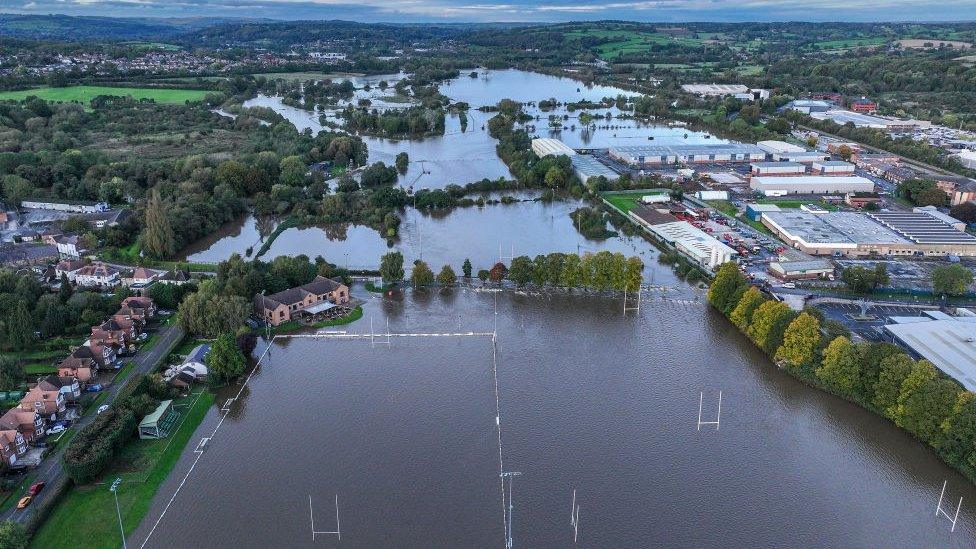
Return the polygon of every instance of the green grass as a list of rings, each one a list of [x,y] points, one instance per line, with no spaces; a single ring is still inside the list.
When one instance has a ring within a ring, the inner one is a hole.
[[[756,202],[762,204],[772,204],[784,209],[798,209],[805,204],[814,204],[828,211],[835,211],[838,209],[836,205],[820,202],[796,200],[763,199]]]
[[[826,50],[841,49],[849,49],[857,47],[881,45],[886,43],[888,39],[884,37],[866,37],[864,38],[855,38],[821,41],[812,44],[817,48]]]
[[[729,216],[734,217],[738,215],[738,209],[730,202],[726,200],[712,200],[705,202],[717,210]]]
[[[28,473],[17,486],[5,495],[4,499],[0,500],[0,511],[6,511],[12,508],[20,498],[26,495],[26,491],[33,482],[36,477],[36,473]]]
[[[567,38],[596,38],[605,39],[609,41],[596,47],[597,51],[602,58],[609,59],[625,54],[649,52],[654,45],[679,44],[685,46],[694,47],[702,44],[703,39],[696,36],[672,36],[664,33],[627,30],[611,30],[595,28],[575,30],[566,34]]]
[[[160,485],[170,473],[196,429],[203,420],[214,401],[214,395],[208,391],[195,396],[175,432],[166,439],[146,440],[133,439],[127,443],[102,479],[106,483],[117,477],[123,480],[117,492],[124,530],[127,535],[134,531],[148,511],[154,496]],[[115,502],[107,483],[71,487],[31,540],[31,547],[116,547],[120,544]]]
[[[660,194],[667,194],[667,190],[655,189],[643,190],[621,192],[603,192],[599,194],[603,200],[619,209],[625,213],[628,213],[637,206],[640,198],[647,195]]]
[[[98,95],[130,96],[137,100],[150,99],[158,103],[171,103],[178,104],[187,101],[196,101],[201,100],[210,92],[206,90],[198,90],[146,88],[113,87],[97,86],[72,86],[60,88],[51,88],[47,87],[16,91],[0,92],[0,100],[20,100],[33,95],[49,101],[62,102],[73,102],[88,103]]]
[[[272,334],[286,333],[293,332],[305,328],[319,329],[322,328],[349,324],[363,317],[363,312],[361,305],[352,310],[349,315],[338,319],[331,320],[327,320],[308,325],[295,321],[286,322],[272,329]]]
[[[24,368],[25,372],[30,376],[44,375],[57,372],[57,366],[52,363],[34,363],[25,365]]]
[[[113,380],[113,383],[118,383],[124,381],[127,377],[134,369],[136,363],[130,361],[125,364],[122,369],[118,372]],[[148,342],[146,346],[139,351],[147,350]],[[158,337],[154,335],[153,337]]]

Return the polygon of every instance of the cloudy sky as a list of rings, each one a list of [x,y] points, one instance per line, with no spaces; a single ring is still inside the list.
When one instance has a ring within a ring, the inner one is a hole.
[[[808,0],[501,0],[494,2],[487,0],[0,0],[0,12],[19,13],[151,17],[217,16],[287,19],[340,19],[372,22],[487,21],[558,21],[608,19],[647,21],[781,21],[788,20],[821,21],[953,21],[976,19],[976,0]]]

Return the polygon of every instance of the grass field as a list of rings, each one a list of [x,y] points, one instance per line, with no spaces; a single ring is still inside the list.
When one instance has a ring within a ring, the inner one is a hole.
[[[726,200],[711,200],[706,203],[713,207],[717,210],[727,215],[734,217],[738,215],[738,209],[730,202]]]
[[[798,209],[805,204],[811,204],[811,201],[793,200],[762,199],[764,200],[758,200],[757,203],[764,204],[772,204],[784,209]],[[822,208],[829,211],[834,211],[838,209],[835,205],[819,202],[821,203],[812,202]]]
[[[210,92],[206,90],[199,90],[115,87],[95,86],[71,86],[60,88],[52,88],[48,87],[25,90],[0,92],[0,100],[20,100],[30,96],[36,96],[49,101],[60,102],[72,102],[87,103],[97,96],[101,95],[120,96],[130,96],[137,100],[150,99],[158,103],[166,103],[177,104],[192,101],[202,100]]]
[[[177,430],[165,439],[153,440],[132,439],[123,448],[101,480],[108,482],[119,476],[123,481],[118,490],[118,499],[126,535],[134,531],[148,511],[156,491],[176,464],[186,445],[214,402],[214,395],[207,390],[173,402],[182,415]],[[121,545],[114,499],[107,484],[92,484],[83,486],[72,486],[31,540],[31,547],[43,548],[52,547],[117,547]]]
[[[845,49],[849,49],[858,47],[873,46],[885,44],[889,40],[883,37],[866,37],[862,38],[856,38],[832,40],[822,41],[814,43],[817,48],[826,50]]]
[[[610,30],[593,28],[576,30],[566,34],[570,38],[597,38],[611,40],[608,42],[600,45],[596,48],[600,56],[608,59],[624,54],[649,52],[652,45],[677,44],[688,46],[697,46],[702,44],[703,40],[697,37],[673,36],[663,33],[626,30]]]
[[[636,207],[640,198],[647,195],[664,194],[668,193],[668,189],[646,189],[644,190],[622,192],[603,192],[599,194],[605,201],[621,210],[625,213],[627,213]]]

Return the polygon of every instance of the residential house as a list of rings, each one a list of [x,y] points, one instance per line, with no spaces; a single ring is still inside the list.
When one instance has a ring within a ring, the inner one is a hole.
[[[75,282],[76,278],[77,272],[88,264],[87,260],[77,259],[66,259],[58,262],[55,268],[55,276],[60,279],[62,275],[66,275],[70,282]]]
[[[114,227],[118,226],[132,215],[132,211],[126,208],[119,208],[87,214],[86,218],[95,228]]]
[[[159,277],[160,273],[143,267],[137,267],[132,271],[130,276],[125,277],[123,280],[123,284],[130,286],[138,285],[141,286],[147,285],[155,281]]]
[[[80,286],[107,288],[119,284],[120,278],[120,274],[119,270],[100,262],[97,262],[86,266],[78,270],[75,275],[75,282]]]
[[[73,376],[50,375],[44,378],[38,380],[37,387],[45,391],[60,391],[67,402],[76,402],[81,395],[81,388],[80,381]]]
[[[77,259],[88,252],[90,246],[87,240],[84,236],[74,235],[61,235],[54,238],[54,242],[57,247],[59,255],[63,258],[70,259]]]
[[[127,308],[135,312],[145,320],[152,318],[156,314],[157,308],[153,300],[148,297],[132,296],[124,299],[121,304],[123,308]]]
[[[168,284],[181,285],[188,283],[192,281],[189,271],[180,269],[168,271],[157,278],[157,282]]]
[[[0,430],[0,459],[8,466],[12,466],[17,464],[19,458],[27,452],[27,441],[21,433],[12,429]]]
[[[78,213],[94,213],[108,211],[109,207],[107,203],[101,202],[71,201],[63,201],[59,202],[36,200],[26,200],[21,203],[22,207],[28,209],[42,209]]]
[[[70,355],[61,361],[58,365],[58,376],[65,377],[70,376],[76,378],[82,386],[86,385],[92,381],[96,376],[99,365],[95,360],[90,348],[86,347],[79,347]],[[85,349],[85,351],[79,351],[79,349]]]
[[[54,228],[50,228],[43,231],[39,234],[41,242],[45,244],[56,246],[57,244],[57,238],[63,235],[63,232]]]
[[[210,350],[210,344],[201,344],[196,347],[188,354],[179,368],[180,371],[192,375],[197,379],[203,379],[207,376],[208,372],[206,364],[206,358]]]
[[[259,294],[255,295],[253,301],[256,314],[272,326],[277,326],[292,319],[299,313],[313,307],[327,303],[346,305],[349,301],[349,288],[345,285],[328,278],[317,275],[314,280],[304,285],[279,292],[269,296]]]
[[[74,354],[89,354],[93,359],[96,365],[96,370],[104,368],[116,368],[120,351],[120,347],[89,339],[83,346],[76,350]]]
[[[136,340],[137,333],[135,323],[131,321],[118,320],[114,318],[110,318],[99,325],[92,327],[91,332],[90,342],[105,345],[111,345],[123,351],[129,350],[133,347]]]
[[[40,414],[32,410],[25,410],[19,407],[13,407],[0,417],[0,429],[7,430],[14,430],[22,435],[27,443],[30,444],[44,436],[44,421]]]
[[[66,399],[63,393],[59,390],[41,388],[36,386],[30,389],[24,397],[20,400],[19,406],[21,410],[32,411],[36,412],[46,419],[51,420],[56,420],[59,414],[63,415],[66,409]]]

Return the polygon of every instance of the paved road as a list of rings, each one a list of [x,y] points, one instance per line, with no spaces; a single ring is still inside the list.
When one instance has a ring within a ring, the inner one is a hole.
[[[156,344],[149,350],[145,352],[139,352],[132,360],[135,364],[133,372],[129,374],[128,379],[135,375],[148,373],[182,341],[184,334],[183,329],[177,324],[159,329],[160,337]],[[63,468],[62,457],[67,445],[63,445],[56,453],[48,456],[33,472],[37,474],[33,482],[45,482],[48,487],[53,487],[67,479]],[[0,520],[13,520],[19,522],[24,522],[32,516],[34,510],[45,504],[48,498],[57,491],[46,488],[34,500],[29,507],[23,510],[11,509],[0,514]],[[105,390],[108,394],[104,402],[109,405],[113,402],[124,383],[116,383]],[[88,424],[95,415],[91,414],[80,418],[75,424],[74,428],[79,429]]]

